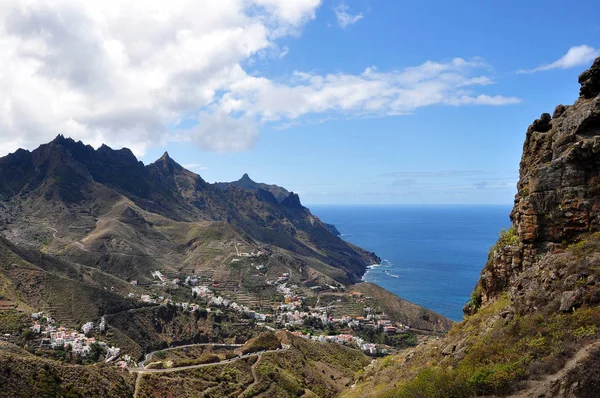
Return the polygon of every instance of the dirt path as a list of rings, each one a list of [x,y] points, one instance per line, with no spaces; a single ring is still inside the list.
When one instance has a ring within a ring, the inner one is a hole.
[[[133,398],[137,398],[141,381],[143,375],[144,374],[140,373],[138,375],[137,373],[136,379],[134,393]]]
[[[280,352],[286,349],[281,349],[279,350],[272,350],[257,352],[258,353],[247,354],[234,358],[218,362],[195,365],[186,366],[174,368],[160,369],[144,369],[128,368],[129,372],[136,373],[144,374],[149,373],[169,373],[211,366],[216,366],[234,362],[241,359],[253,357],[260,356],[265,353],[276,352]]]
[[[259,383],[259,381],[256,372],[256,368],[262,358],[262,355],[259,355],[258,359],[251,367],[251,372],[254,379],[253,383],[246,388],[238,397],[239,398],[244,398],[246,392]]]
[[[167,351],[195,347],[204,347],[208,346],[213,347],[242,347],[244,344],[235,344],[213,343],[199,343],[195,344],[190,344],[178,346],[171,347],[153,351],[145,355],[144,360],[138,363],[138,367],[142,369],[146,366],[143,365],[157,352]]]
[[[525,389],[514,394],[510,397],[519,398],[536,398],[544,396],[551,396],[551,389],[564,377],[581,362],[585,360],[594,350],[600,348],[600,341],[596,341],[581,348],[572,358],[568,360],[563,368],[554,374],[545,376],[539,380],[529,380],[526,385]]]

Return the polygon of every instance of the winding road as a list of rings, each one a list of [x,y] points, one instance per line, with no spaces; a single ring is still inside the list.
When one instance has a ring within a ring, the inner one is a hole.
[[[138,368],[144,369],[145,365],[144,366],[145,362],[149,360],[152,356],[154,354],[158,352],[168,351],[173,350],[186,348],[197,347],[204,347],[208,346],[215,347],[242,347],[244,344],[234,344],[212,343],[199,343],[197,344],[191,344],[179,346],[170,347],[163,349],[153,351],[145,355],[145,359],[138,363]]]
[[[221,346],[234,347],[240,347],[243,345],[229,344],[214,344],[207,343],[203,344],[194,344],[176,347],[171,347],[163,350],[159,350],[146,354],[145,360],[139,363],[140,367],[138,368],[128,368],[129,372],[137,374],[135,385],[135,388],[133,397],[137,398],[142,378],[144,374],[155,373],[170,373],[205,367],[222,365],[234,362],[243,359],[257,356],[258,360],[252,365],[251,369],[254,382],[239,395],[243,397],[246,391],[259,382],[255,370],[256,366],[260,361],[263,354],[283,351],[289,348],[283,348],[272,350],[261,351],[253,353],[241,355],[237,357],[218,362],[194,365],[164,369],[145,369],[143,365],[146,360],[150,359],[154,352],[171,350],[189,347],[206,346],[213,346],[217,347]]]

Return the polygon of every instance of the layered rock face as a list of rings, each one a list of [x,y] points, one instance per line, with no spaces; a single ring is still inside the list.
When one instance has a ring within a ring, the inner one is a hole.
[[[569,277],[554,266],[560,254],[573,243],[584,239],[600,229],[600,57],[590,69],[581,74],[579,81],[581,85],[580,96],[572,106],[558,105],[552,115],[544,112],[527,130],[520,167],[520,177],[514,208],[511,214],[513,227],[490,252],[490,256],[476,290],[483,304],[508,289],[513,299],[530,294],[526,290],[537,290],[540,296],[557,292],[544,292],[545,278],[556,280]],[[546,258],[546,254],[555,254],[552,259]],[[465,307],[467,313],[472,312],[472,308]],[[578,279],[587,275],[578,275]]]

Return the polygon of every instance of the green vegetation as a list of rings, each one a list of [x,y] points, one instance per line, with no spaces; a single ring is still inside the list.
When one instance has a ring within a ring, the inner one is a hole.
[[[245,354],[263,351],[274,350],[282,347],[279,340],[275,334],[271,332],[263,332],[258,336],[247,341],[241,349],[241,353]]]
[[[314,342],[279,331],[276,335],[264,335],[254,341],[271,341],[273,337],[284,344],[290,345],[289,349],[236,360],[232,362],[188,370],[179,371],[175,373],[149,374],[144,375],[140,383],[139,397],[153,397],[176,396],[188,397],[197,396],[220,398],[238,396],[243,393],[246,397],[259,396],[288,397],[333,397],[353,383],[355,373],[369,364],[370,359],[359,351],[335,344]],[[195,356],[198,352],[194,346],[188,353]],[[186,350],[172,350],[179,351],[178,356]],[[172,352],[167,351],[167,359]],[[252,367],[257,378],[253,377]]]
[[[600,252],[600,232],[597,232],[585,237],[578,242],[572,244],[567,247],[567,251],[571,252],[578,260],[584,259],[593,253]]]
[[[12,310],[5,310],[0,312],[0,334],[21,335],[24,331],[28,330],[31,325],[30,318],[24,313]]]
[[[196,316],[195,314],[172,305],[154,306],[127,311],[107,316],[107,321],[110,326],[109,331],[114,333],[111,338],[106,338],[113,344],[120,347],[128,347],[134,355],[141,357],[141,353],[163,348],[175,343],[179,344],[219,342],[241,343],[253,337],[257,332],[235,312],[225,311],[218,315],[212,313],[206,318]]]
[[[598,337],[598,326],[600,322],[600,306],[579,309],[571,313],[532,314],[514,315],[511,320],[496,316],[512,306],[508,296],[504,295],[492,304],[482,307],[478,313],[455,325],[449,333],[450,342],[464,337],[469,348],[461,357],[445,357],[439,349],[422,350],[411,362],[413,371],[395,365],[393,357],[386,358],[373,372],[378,372],[379,382],[372,396],[393,397],[469,397],[480,395],[503,395],[509,393],[516,382],[536,375],[552,373],[561,368],[570,354],[587,339]],[[392,388],[380,384],[382,380],[404,380]],[[346,396],[366,396],[365,390],[359,389],[356,393],[350,392]]]
[[[234,362],[205,367],[168,374],[148,374],[143,377],[140,383],[140,389],[138,397],[142,398],[147,397],[196,397],[200,396],[210,398],[238,397],[253,381],[251,366],[256,362],[257,358],[253,357],[238,360]]]
[[[466,304],[466,308],[470,313],[474,313],[480,308],[482,301],[482,297],[481,286],[478,284],[475,288],[471,294],[469,301]]]
[[[359,371],[371,361],[360,351],[335,344],[313,342],[281,332],[277,334],[283,341],[292,346],[289,350],[263,355],[256,368],[256,372],[259,376],[259,382],[247,395],[252,396],[256,395],[290,397],[301,396],[309,391],[319,397],[333,397],[353,383],[355,373]]]
[[[388,345],[397,348],[406,348],[418,345],[417,336],[413,333],[388,334],[381,328],[373,329],[375,328],[362,328],[357,331],[358,336],[371,343]]]
[[[496,249],[501,249],[508,246],[514,246],[520,244],[520,240],[513,226],[511,226],[508,230],[504,228],[499,232],[499,238],[495,245],[490,248],[490,253],[493,253]]]
[[[133,395],[133,376],[129,373],[120,371],[112,366],[101,364],[90,366],[76,366],[62,364],[58,362],[20,354],[16,355],[0,349],[0,385],[2,389],[0,395],[4,396],[28,398],[47,397],[124,397]]]

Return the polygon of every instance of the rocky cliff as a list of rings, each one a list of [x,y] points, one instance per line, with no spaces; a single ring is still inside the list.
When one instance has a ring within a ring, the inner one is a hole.
[[[600,57],[579,77],[580,95],[574,105],[558,105],[552,115],[544,113],[530,125],[526,132],[515,204],[511,214],[512,228],[501,232],[498,242],[490,249],[489,257],[465,310],[465,319],[454,326],[443,340],[427,343],[396,357],[387,358],[372,365],[357,386],[347,392],[345,396],[436,397],[503,396],[532,397],[600,397],[600,383],[586,371],[600,368],[600,204]]]
[[[500,240],[491,253],[490,258],[483,271],[476,294],[481,294],[481,302],[485,303],[507,290],[513,299],[522,301],[530,310],[539,305],[558,305],[564,309],[571,309],[565,301],[559,305],[557,299],[570,296],[557,286],[557,281],[569,277],[574,279],[593,277],[590,272],[579,275],[566,275],[567,269],[556,269],[556,261],[569,245],[584,240],[600,229],[600,58],[578,78],[581,85],[580,98],[572,106],[558,105],[552,115],[544,113],[530,125],[527,130],[520,167],[520,176],[514,208],[511,214],[513,226]],[[544,258],[549,254],[556,254],[551,258]],[[584,296],[574,292],[575,296]]]

